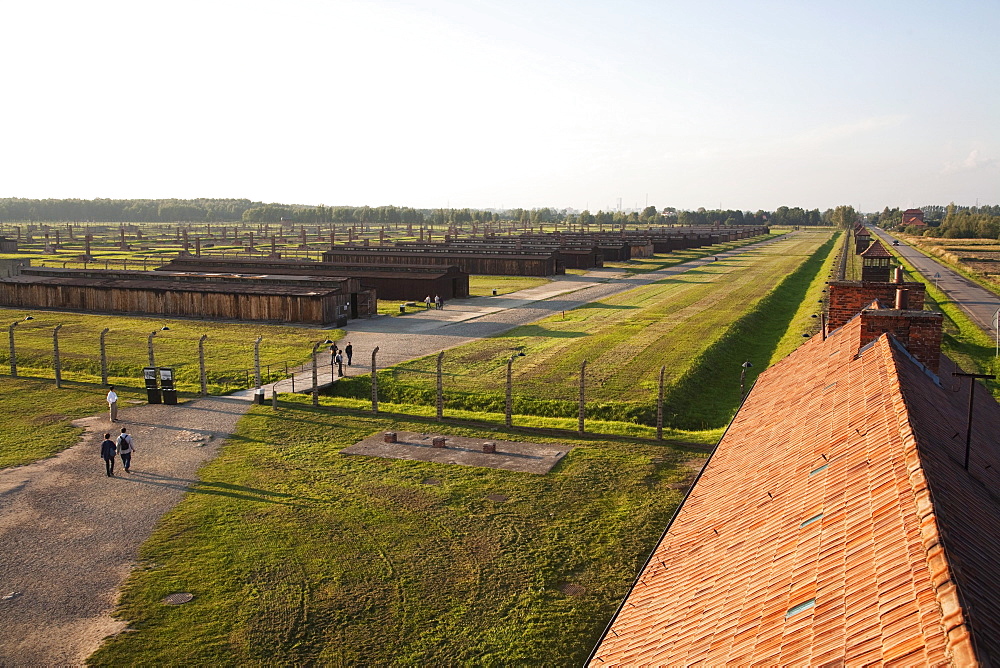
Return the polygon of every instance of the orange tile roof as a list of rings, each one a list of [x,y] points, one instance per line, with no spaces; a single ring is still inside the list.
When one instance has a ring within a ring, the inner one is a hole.
[[[981,387],[977,394],[970,471],[962,469],[969,380],[951,377],[952,363],[944,357],[939,378],[926,370],[887,334],[859,350],[860,317],[824,339],[818,335],[761,375],[591,657],[590,666],[798,664],[896,662],[912,665],[988,663],[1000,659],[1000,449],[994,435],[1000,432],[1000,407]]]

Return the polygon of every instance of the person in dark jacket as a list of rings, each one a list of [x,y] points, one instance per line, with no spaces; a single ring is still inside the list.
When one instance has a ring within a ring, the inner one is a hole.
[[[104,460],[106,464],[106,475],[110,477],[114,475],[115,458],[117,449],[115,441],[111,440],[111,433],[104,433],[104,440],[101,445],[101,456]]]
[[[344,352],[346,355],[348,367],[352,365],[353,347],[349,340],[344,349]]]

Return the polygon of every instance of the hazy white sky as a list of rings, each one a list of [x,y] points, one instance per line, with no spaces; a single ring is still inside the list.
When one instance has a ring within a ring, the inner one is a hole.
[[[218,1],[2,0],[4,35],[0,45],[3,80],[0,196],[110,198],[225,197],[303,204],[606,209],[637,206],[772,209],[782,204],[822,209],[848,203],[866,210],[936,203],[1000,203],[1000,2],[958,2],[607,0],[602,2],[531,0]]]

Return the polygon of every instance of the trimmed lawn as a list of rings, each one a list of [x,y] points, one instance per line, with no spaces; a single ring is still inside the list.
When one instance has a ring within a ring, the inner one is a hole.
[[[513,665],[578,666],[582,663],[661,532],[705,455],[668,444],[534,439],[576,448],[550,473],[543,476],[453,465],[341,455],[339,450],[372,433],[390,429],[464,435],[487,439],[524,439],[522,435],[333,413],[294,405],[277,411],[255,406],[217,459],[201,471],[199,484],[162,522],[142,551],[142,564],[128,579],[117,613],[135,630],[110,639],[89,659],[92,665],[149,664],[277,665],[326,664]],[[182,606],[164,606],[159,600],[174,592],[191,592],[195,600]]]

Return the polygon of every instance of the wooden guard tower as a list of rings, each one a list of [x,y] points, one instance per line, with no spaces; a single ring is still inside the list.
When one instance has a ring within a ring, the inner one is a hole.
[[[867,249],[860,254],[863,261],[862,272],[862,281],[871,281],[888,282],[890,278],[893,256],[878,240],[874,240]]]

